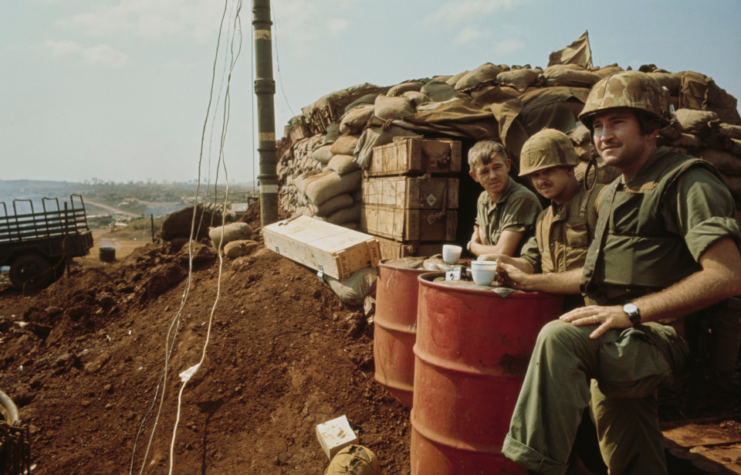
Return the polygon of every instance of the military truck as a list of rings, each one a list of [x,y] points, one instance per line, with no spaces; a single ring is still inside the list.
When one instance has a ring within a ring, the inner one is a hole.
[[[93,237],[88,225],[84,202],[81,195],[71,194],[69,203],[65,201],[61,207],[58,198],[42,198],[41,202],[43,210],[35,211],[32,200],[12,200],[12,215],[4,202],[0,202],[0,261],[0,267],[10,267],[9,277],[13,286],[25,290],[35,290],[44,288],[63,275],[66,265],[72,257],[86,256],[93,246]],[[31,211],[19,211],[19,206]]]

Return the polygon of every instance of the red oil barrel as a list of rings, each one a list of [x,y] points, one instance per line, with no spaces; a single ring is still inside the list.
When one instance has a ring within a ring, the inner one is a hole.
[[[374,341],[375,378],[391,395],[408,408],[412,408],[415,358],[413,351],[416,338],[418,276],[430,271],[422,269],[412,269],[392,265],[395,261],[382,261],[379,265],[379,279],[377,285]]]
[[[417,343],[414,349],[416,357],[412,420],[411,475],[525,474],[525,469],[502,456],[501,449],[538,333],[545,324],[561,315],[563,297],[544,294],[516,292],[502,298],[490,288],[468,283],[432,282],[442,273],[427,273],[419,278]]]

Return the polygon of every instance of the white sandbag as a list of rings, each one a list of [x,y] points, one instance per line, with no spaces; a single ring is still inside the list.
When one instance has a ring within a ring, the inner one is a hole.
[[[353,272],[350,277],[342,281],[340,281],[330,276],[325,275],[325,279],[334,293],[347,305],[352,306],[361,306],[366,296],[370,295],[375,296],[378,275],[376,268],[367,267]]]
[[[354,162],[354,157],[351,155],[334,155],[330,161],[327,166],[328,169],[336,172],[341,176],[359,169],[359,167]]]
[[[361,203],[354,203],[353,206],[336,211],[330,215],[326,217],[326,221],[332,224],[341,225],[347,223],[360,221]]]
[[[300,216],[313,217],[315,216],[315,212],[313,208],[308,206],[304,206],[297,208],[295,213],[294,216]]]
[[[331,151],[333,155],[353,155],[360,136],[358,135],[344,135],[339,137],[336,142],[332,146]]]
[[[374,105],[364,105],[353,110],[344,115],[341,121],[340,127],[340,131],[343,135],[356,134],[360,133],[374,113],[375,107]]]
[[[330,145],[325,145],[315,150],[312,154],[312,158],[318,162],[324,164],[328,163],[332,156],[331,149],[333,144],[328,144]]]
[[[314,181],[307,186],[305,194],[316,207],[320,206],[329,199],[341,194],[351,192],[359,188],[361,184],[362,174],[360,170],[341,176],[334,172],[325,172],[329,174]]]
[[[501,73],[497,77],[497,81],[500,85],[513,87],[521,93],[523,92],[537,80],[539,73],[530,69],[520,69]]]
[[[418,81],[411,81],[409,82],[405,82],[392,87],[385,95],[389,97],[394,97],[402,95],[406,92],[411,91],[419,91],[424,84],[424,82]]]
[[[354,156],[355,163],[361,168],[367,168],[370,164],[372,157],[372,152],[374,147],[391,143],[394,136],[409,137],[421,137],[418,133],[396,126],[392,126],[385,130],[381,127],[375,127],[367,128],[360,137]]]
[[[373,105],[377,96],[380,95],[377,93],[373,93],[362,96],[358,99],[347,106],[344,111],[345,114],[356,108],[360,107],[364,105]]]
[[[222,226],[214,227],[209,230],[209,237],[211,240],[214,248],[218,248],[222,240],[224,245],[232,241],[250,239],[252,232],[250,225],[246,223],[239,222],[237,223],[233,223]]]
[[[376,98],[374,115],[384,120],[400,120],[405,118],[414,112],[409,99],[405,96],[389,97],[380,95]]]
[[[353,206],[355,201],[351,195],[347,193],[343,193],[327,200],[317,209],[316,216],[322,217],[326,217],[339,210]]]
[[[407,97],[415,108],[419,105],[431,101],[430,97],[420,92],[412,91],[408,91],[403,94],[403,96]]]
[[[258,244],[257,242],[250,240],[238,240],[228,243],[224,248],[224,253],[226,257],[232,259],[247,255],[254,251],[257,248]]]
[[[700,134],[700,135],[709,131],[712,123],[718,123],[721,121],[715,112],[698,110],[686,109],[683,108],[676,111],[676,118],[680,125],[683,132],[690,134]]]
[[[503,72],[502,68],[490,63],[486,63],[471,71],[470,71],[459,79],[454,88],[459,91],[467,91],[478,87],[485,83],[494,81],[499,74]]]
[[[434,102],[442,102],[459,98],[460,95],[453,87],[446,83],[432,80],[422,88],[420,92],[430,98]]]

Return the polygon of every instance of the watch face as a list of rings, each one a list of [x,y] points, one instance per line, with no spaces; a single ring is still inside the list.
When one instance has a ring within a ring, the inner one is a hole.
[[[623,307],[624,312],[628,314],[632,314],[638,312],[638,308],[635,304],[629,303],[630,304],[625,304]]]

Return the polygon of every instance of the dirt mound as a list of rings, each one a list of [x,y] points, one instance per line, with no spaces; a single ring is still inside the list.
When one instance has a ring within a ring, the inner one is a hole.
[[[224,260],[221,296],[204,365],[185,388],[175,448],[175,473],[294,473],[321,474],[328,462],[315,437],[314,425],[345,414],[360,433],[360,442],[376,452],[386,474],[409,473],[410,414],[373,380],[372,326],[355,338],[349,336],[347,319],[352,314],[313,272],[262,248],[255,253],[234,261]],[[0,388],[20,403],[22,420],[31,425],[35,474],[107,474],[128,472],[139,427],[143,425],[134,456],[135,474],[139,471],[160,403],[152,404],[163,369],[166,335],[180,304],[187,280],[175,268],[184,268],[182,252],[149,244],[137,250],[123,262],[101,269],[82,269],[30,298],[10,288],[0,291]],[[180,382],[176,375],[199,361],[216,292],[219,261],[212,257],[194,265],[189,297],[179,323],[173,327],[174,349],[168,368],[165,402],[144,473],[166,474]],[[148,292],[163,275],[175,275],[180,280],[158,295]],[[32,322],[22,327],[14,322],[21,320]]]
[[[193,211],[194,207],[188,207],[170,214],[167,219],[163,222],[160,237],[165,240],[170,241],[177,238],[189,238],[190,236],[193,219]],[[196,213],[194,235],[196,240],[208,237],[208,228],[218,222],[220,224],[221,220],[214,214],[207,210],[205,210],[199,206]]]
[[[240,222],[248,223],[253,230],[261,227],[260,201],[259,199],[249,206],[249,207],[245,214],[237,221]]]

